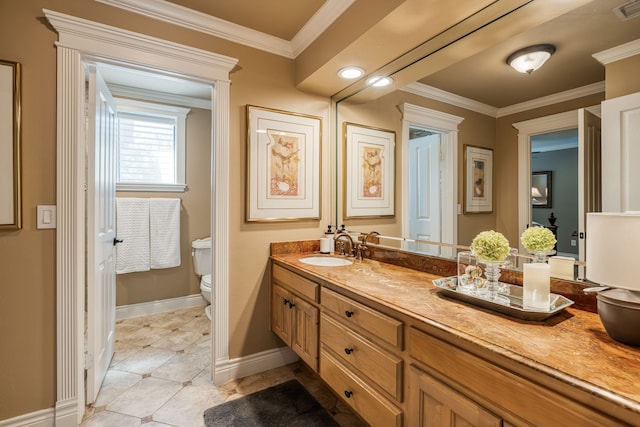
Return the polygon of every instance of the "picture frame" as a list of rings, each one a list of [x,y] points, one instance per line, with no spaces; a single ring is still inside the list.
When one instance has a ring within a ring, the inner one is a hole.
[[[393,131],[346,122],[343,124],[344,168],[344,198],[343,202],[345,219],[374,217],[385,218],[395,217],[395,131]]]
[[[533,208],[552,208],[552,171],[538,171],[536,172],[532,172],[531,181],[531,203]]]
[[[21,185],[21,63],[0,60],[0,229],[22,229]]]
[[[247,179],[246,218],[247,222],[262,222],[316,220],[320,220],[321,188],[321,150],[322,118],[315,116],[249,105],[247,105]]]
[[[486,148],[470,145],[464,145],[464,214],[487,213],[493,213],[493,150]]]

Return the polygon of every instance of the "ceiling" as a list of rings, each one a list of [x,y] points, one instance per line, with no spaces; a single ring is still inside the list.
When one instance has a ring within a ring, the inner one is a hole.
[[[593,54],[640,38],[640,17],[622,22],[612,11],[627,0],[475,0],[391,0],[236,0],[229,2],[210,0],[156,0],[154,4],[168,15],[180,16],[178,24],[189,27],[191,20],[197,20],[201,31],[207,32],[207,28],[218,29],[229,24],[230,39],[265,50],[291,57],[296,62],[296,85],[302,90],[328,96],[359,91],[364,87],[364,81],[354,83],[341,80],[335,74],[344,65],[360,65],[370,74],[378,72],[394,76],[394,86],[372,93],[374,97],[416,82],[499,108],[604,81],[604,66],[593,58]],[[517,49],[538,43],[550,43],[556,45],[557,51],[542,68],[529,75],[517,73],[505,63],[507,56]],[[97,0],[119,7],[135,0]],[[157,8],[152,15],[158,19],[161,14]]]

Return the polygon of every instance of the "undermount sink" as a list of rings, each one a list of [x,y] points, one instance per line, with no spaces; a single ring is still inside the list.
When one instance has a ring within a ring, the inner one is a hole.
[[[311,265],[318,266],[325,266],[332,267],[345,266],[353,264],[353,261],[348,259],[328,256],[309,256],[298,259],[300,262]]]

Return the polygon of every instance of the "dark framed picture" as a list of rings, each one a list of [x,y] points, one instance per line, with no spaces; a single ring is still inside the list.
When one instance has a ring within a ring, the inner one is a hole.
[[[552,208],[552,194],[551,190],[552,178],[552,171],[540,171],[538,172],[532,172],[531,183],[531,199],[532,207],[537,208]]]

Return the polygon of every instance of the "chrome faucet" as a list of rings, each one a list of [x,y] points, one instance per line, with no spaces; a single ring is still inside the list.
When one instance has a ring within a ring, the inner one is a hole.
[[[339,254],[341,255],[354,256],[354,243],[352,238],[348,232],[344,231],[340,231],[336,230],[333,238],[336,243],[336,247],[339,248]],[[347,244],[348,250],[345,249],[345,244]]]

